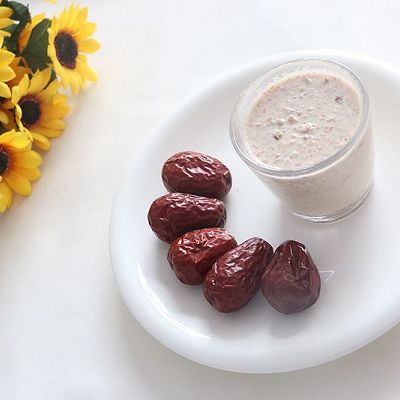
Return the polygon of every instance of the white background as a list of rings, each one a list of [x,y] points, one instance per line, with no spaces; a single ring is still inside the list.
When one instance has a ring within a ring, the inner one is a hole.
[[[400,326],[356,353],[316,368],[284,374],[266,375],[243,375],[209,369],[176,355],[151,338],[130,315],[120,298],[113,276],[108,254],[108,227],[113,198],[123,174],[156,124],[182,99],[218,75],[247,61],[285,51],[312,48],[334,48],[366,53],[400,64],[400,3],[396,1],[296,0],[127,0],[123,1],[87,0],[82,2],[90,7],[90,18],[99,24],[96,38],[102,42],[102,50],[90,59],[99,74],[99,82],[74,99],[67,129],[45,157],[42,179],[34,185],[33,195],[28,199],[16,202],[12,210],[0,218],[0,400],[92,399],[96,400],[155,399],[292,399],[398,399],[400,395]],[[58,12],[64,3],[53,6],[38,0],[32,0],[32,11]],[[377,265],[377,272],[382,273],[383,265]]]

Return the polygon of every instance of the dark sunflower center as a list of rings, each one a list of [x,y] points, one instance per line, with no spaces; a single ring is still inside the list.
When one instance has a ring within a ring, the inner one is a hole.
[[[22,114],[21,120],[24,126],[28,127],[36,123],[39,119],[41,115],[40,105],[39,101],[36,97],[27,95],[22,97],[18,104],[21,108]]]
[[[9,158],[7,152],[4,151],[3,148],[0,147],[0,175],[1,175],[7,170],[9,163]]]
[[[73,36],[67,32],[61,31],[55,36],[54,43],[56,51],[56,55],[58,60],[63,67],[70,69],[75,69],[76,65],[76,59],[78,55],[78,48],[77,43]]]

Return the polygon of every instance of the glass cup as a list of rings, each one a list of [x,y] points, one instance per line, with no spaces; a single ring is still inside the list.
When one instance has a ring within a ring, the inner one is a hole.
[[[283,64],[271,70],[254,81],[248,87],[241,95],[232,113],[230,121],[230,133],[233,146],[239,155],[256,175],[286,207],[295,215],[306,220],[316,222],[328,222],[337,220],[352,213],[363,204],[371,190],[373,184],[374,166],[374,155],[368,95],[360,78],[346,66],[327,60],[312,59],[310,60],[298,60]],[[361,116],[358,126],[349,140],[336,153],[312,166],[296,169],[280,169],[265,165],[252,154],[246,141],[245,127],[249,112],[265,90],[285,77],[305,72],[316,72],[339,77],[352,87],[359,97],[361,106]]]

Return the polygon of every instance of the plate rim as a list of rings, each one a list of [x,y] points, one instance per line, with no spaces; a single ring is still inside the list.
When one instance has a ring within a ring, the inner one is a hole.
[[[133,160],[128,166],[120,183],[114,199],[109,226],[109,252],[113,273],[123,300],[131,314],[152,337],[174,352],[188,359],[210,367],[233,372],[246,373],[271,373],[286,372],[308,368],[324,364],[330,361],[340,358],[357,350],[374,341],[387,332],[400,322],[400,314],[387,324],[376,324],[380,327],[353,346],[349,345],[340,351],[331,351],[332,355],[328,357],[315,357],[307,362],[300,363],[294,367],[276,369],[272,368],[254,369],[250,367],[240,368],[229,368],[211,360],[205,360],[196,356],[183,346],[176,345],[176,340],[170,340],[161,334],[154,327],[153,318],[147,318],[145,314],[138,312],[137,308],[131,307],[127,299],[125,284],[121,280],[118,271],[120,262],[117,249],[118,245],[119,219],[119,205],[122,200],[124,189],[137,169],[141,164],[148,150],[152,147],[168,128],[186,109],[191,107],[192,103],[200,102],[203,97],[208,95],[213,90],[218,90],[218,86],[222,86],[227,81],[249,69],[254,68],[265,63],[282,63],[294,58],[317,57],[339,57],[352,59],[371,64],[387,70],[400,77],[400,68],[389,62],[369,55],[333,49],[313,49],[279,53],[250,61],[233,68],[211,80],[205,85],[180,101],[157,125],[152,131],[148,138],[142,142]]]

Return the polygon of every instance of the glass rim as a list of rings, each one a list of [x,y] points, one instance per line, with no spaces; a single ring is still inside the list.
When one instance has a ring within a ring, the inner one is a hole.
[[[369,97],[361,78],[351,69],[343,64],[330,59],[316,58],[312,58],[306,59],[302,58],[292,60],[278,65],[272,68],[251,82],[241,93],[235,105],[230,117],[229,128],[231,141],[236,151],[246,164],[258,172],[275,177],[295,177],[303,175],[309,175],[330,166],[351,150],[364,131],[368,121],[369,111]],[[359,90],[362,100],[362,109],[361,118],[356,130],[349,141],[341,148],[336,152],[327,158],[315,164],[308,167],[297,169],[280,169],[268,167],[261,163],[256,161],[248,156],[238,141],[238,129],[234,128],[234,117],[237,115],[241,100],[246,94],[250,92],[256,83],[266,75],[272,73],[277,69],[287,65],[294,64],[301,62],[320,62],[328,64],[332,64],[346,71],[354,80]]]

